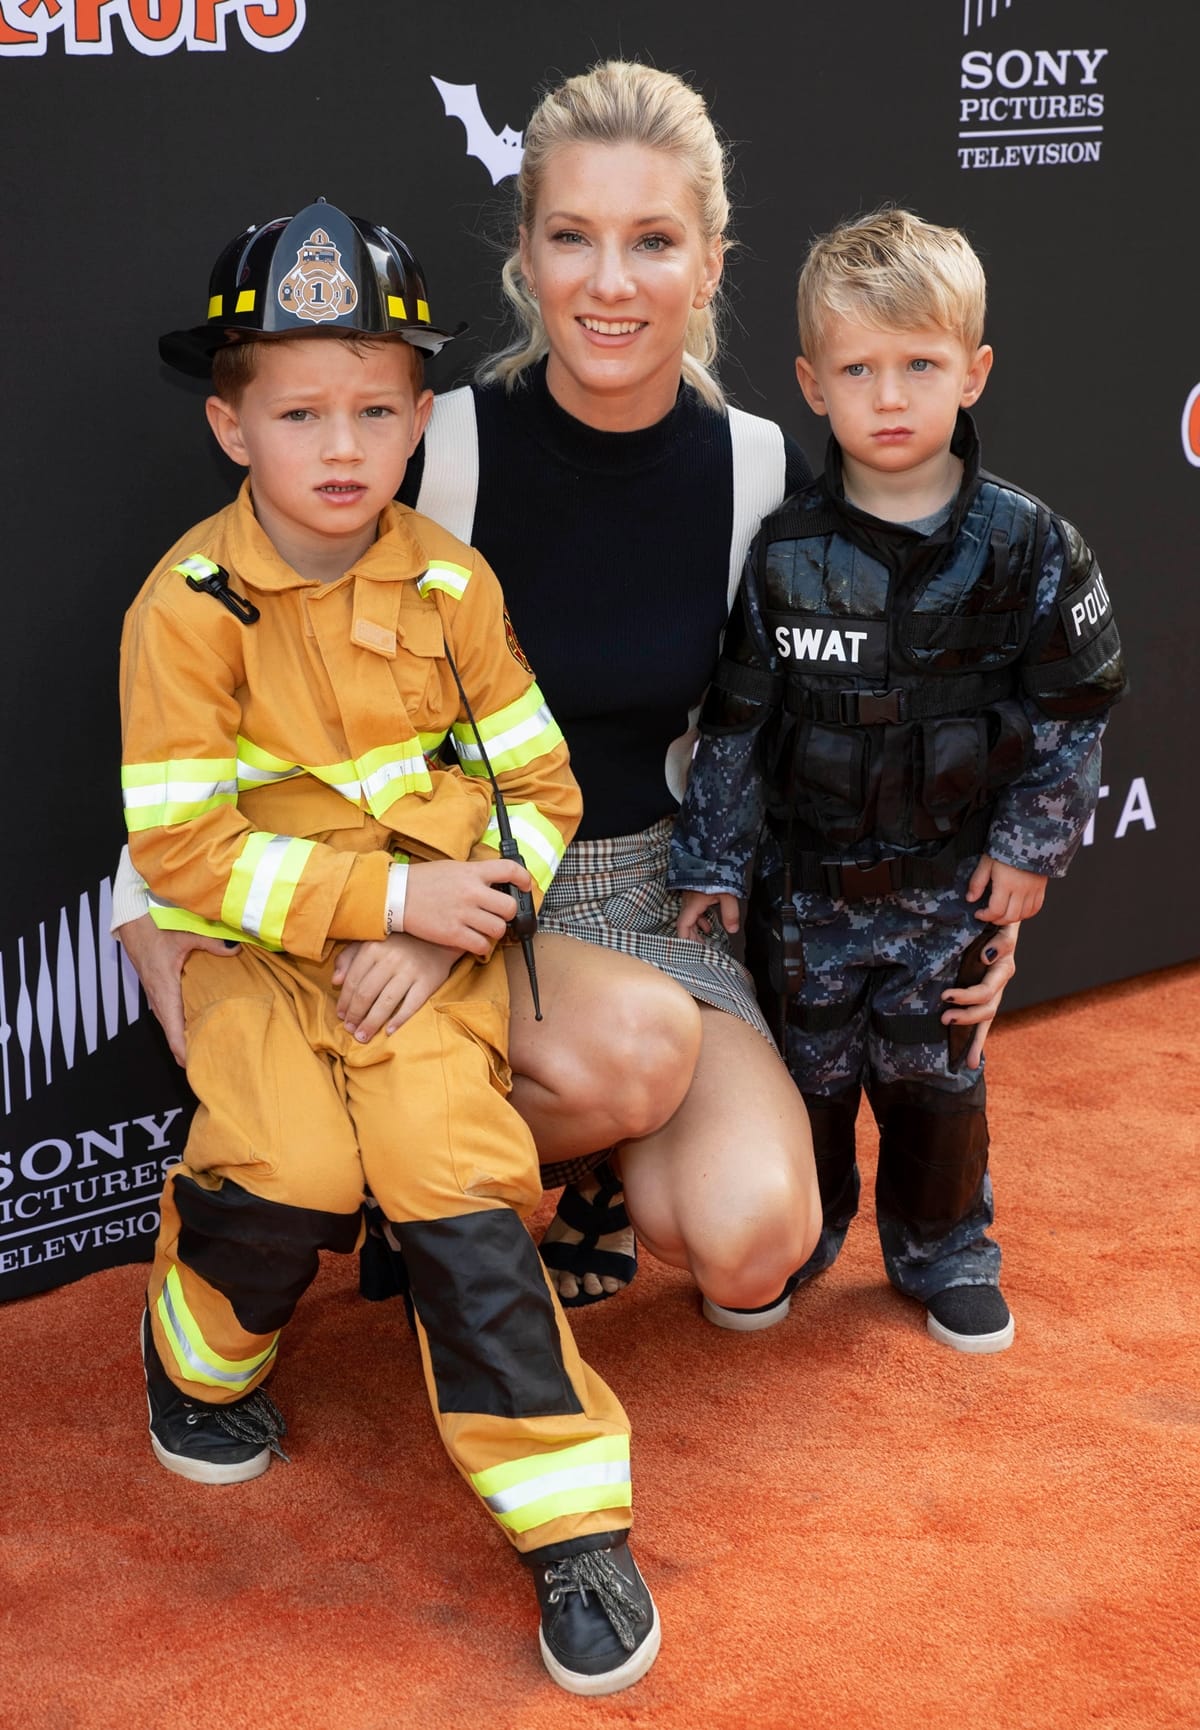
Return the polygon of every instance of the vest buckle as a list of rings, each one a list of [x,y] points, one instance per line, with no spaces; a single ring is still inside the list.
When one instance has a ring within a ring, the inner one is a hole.
[[[846,724],[871,725],[885,723],[898,724],[902,721],[903,692],[897,688],[885,693],[867,692],[839,692],[840,719]]]
[[[824,867],[830,882],[830,893],[836,900],[855,901],[880,898],[891,893],[896,886],[893,866],[896,862],[891,858],[886,858],[869,865],[860,865],[853,862],[824,861]]]

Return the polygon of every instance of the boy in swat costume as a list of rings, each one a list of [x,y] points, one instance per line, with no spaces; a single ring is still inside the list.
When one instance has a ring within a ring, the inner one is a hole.
[[[190,954],[183,979],[190,1081],[200,1101],[182,1163],[168,1174],[142,1337],[152,1444],[161,1465],[196,1482],[233,1484],[265,1471],[284,1425],[260,1385],[274,1364],[280,1335],[325,1250],[354,1251],[368,1183],[405,1255],[425,1379],[442,1439],[453,1462],[533,1572],[542,1612],[541,1653],[553,1678],[574,1693],[606,1694],[638,1680],[658,1651],[658,1615],[625,1543],[630,1516],[628,1421],[615,1397],[582,1361],[522,1218],[542,1193],[531,1133],[508,1102],[506,970],[498,946],[517,907],[511,890],[545,892],[582,808],[561,735],[506,628],[499,585],[483,559],[431,521],[392,501],[432,407],[419,358],[450,338],[432,322],[419,265],[395,236],[321,202],[235,239],[214,267],[207,323],[162,339],[165,361],[214,382],[205,412],[223,451],[250,472],[235,502],[186,533],[162,559],[128,613],[122,645],[123,788],[130,845],[159,923],[237,942],[236,955]],[[389,1020],[370,1040],[338,1011],[361,990]],[[532,869],[502,853],[501,787],[513,833]]]
[[[972,982],[972,964],[999,925],[1037,914],[1048,877],[1065,873],[1096,802],[1104,718],[1125,687],[1119,641],[1100,571],[1078,532],[1027,493],[982,471],[970,408],[985,387],[993,352],[982,344],[985,286],[982,267],[963,235],[889,209],[843,225],[813,244],[799,281],[799,382],[810,407],[832,423],[825,474],[762,524],[702,718],[702,736],[673,841],[670,884],[683,892],[679,934],[704,933],[713,905],[735,930],[756,852],[766,908],[747,936],[761,990],[774,997],[785,1055],[810,1112],[825,1220],[819,1246],[776,1303],[759,1312],[705,1312],[726,1327],[764,1326],[784,1315],[794,1283],[832,1264],[859,1202],[854,1126],[864,1085],[881,1133],[875,1208],[886,1268],[893,1285],[924,1304],[933,1337],[964,1352],[1001,1351],[1012,1341],[1013,1321],[999,1287],[1000,1248],[986,1235],[993,1218],[983,1066],[965,1067],[970,1032],[942,1026],[945,988]]]

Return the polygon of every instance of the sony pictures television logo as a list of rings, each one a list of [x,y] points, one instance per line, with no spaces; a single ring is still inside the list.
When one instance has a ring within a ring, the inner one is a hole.
[[[140,54],[157,58],[183,48],[192,52],[224,52],[227,23],[233,17],[247,45],[264,52],[279,52],[291,46],[304,28],[307,0],[0,0],[0,57],[44,56],[51,36],[59,35],[64,53],[73,56],[108,55],[114,54],[114,23],[119,23],[126,42]]]
[[[963,38],[983,38],[982,44],[966,47],[960,58],[957,153],[960,167],[966,170],[1090,165],[1101,160],[1106,99],[1101,84],[1109,49],[1095,46],[1033,46],[1023,40],[1017,45],[983,45],[999,23],[1016,22],[1023,9],[1034,22],[1036,10],[1025,0],[961,0]],[[1011,26],[1001,34],[1011,40]]]

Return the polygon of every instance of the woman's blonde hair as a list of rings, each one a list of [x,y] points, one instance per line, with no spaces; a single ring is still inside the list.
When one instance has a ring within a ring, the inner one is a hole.
[[[704,245],[723,239],[730,212],[725,182],[726,157],[702,96],[676,76],[636,62],[608,61],[564,82],[543,97],[526,127],[522,162],[517,181],[517,217],[527,231],[531,227],[547,161],[557,148],[583,143],[636,144],[674,155],[683,166],[695,198]],[[482,363],[477,376],[483,381],[499,380],[512,390],[526,370],[548,353],[549,346],[540,311],[522,275],[519,247],[513,247],[502,269],[502,288],[517,330],[512,341]],[[686,333],[683,375],[707,404],[723,409],[724,392],[711,369],[719,353],[717,290],[709,305],[691,312]]]

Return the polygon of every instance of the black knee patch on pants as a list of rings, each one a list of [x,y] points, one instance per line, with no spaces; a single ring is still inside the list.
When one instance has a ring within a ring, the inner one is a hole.
[[[802,1094],[809,1118],[823,1215],[826,1223],[847,1225],[857,1210],[859,1183],[856,1162],[856,1138],[855,1129],[862,1089],[857,1084],[834,1095]]]
[[[317,1273],[320,1249],[349,1253],[355,1246],[360,1226],[360,1209],[346,1215],[264,1200],[227,1179],[217,1189],[209,1189],[184,1176],[175,1177],[174,1199],[181,1221],[177,1258],[228,1300],[241,1327],[250,1333],[267,1334],[288,1323],[299,1299]]]
[[[519,1216],[505,1207],[443,1219],[394,1225],[403,1251],[416,1312],[427,1335],[439,1409],[443,1412],[473,1412],[508,1418],[579,1414],[583,1409],[563,1364],[557,1322],[536,1249]]]
[[[877,1203],[926,1235],[940,1235],[956,1224],[978,1204],[987,1167],[989,1141],[985,1109],[986,1091],[983,1076],[968,1091],[952,1093],[905,1081],[873,1085],[869,1092],[880,1132],[879,1165],[876,1188]]]

